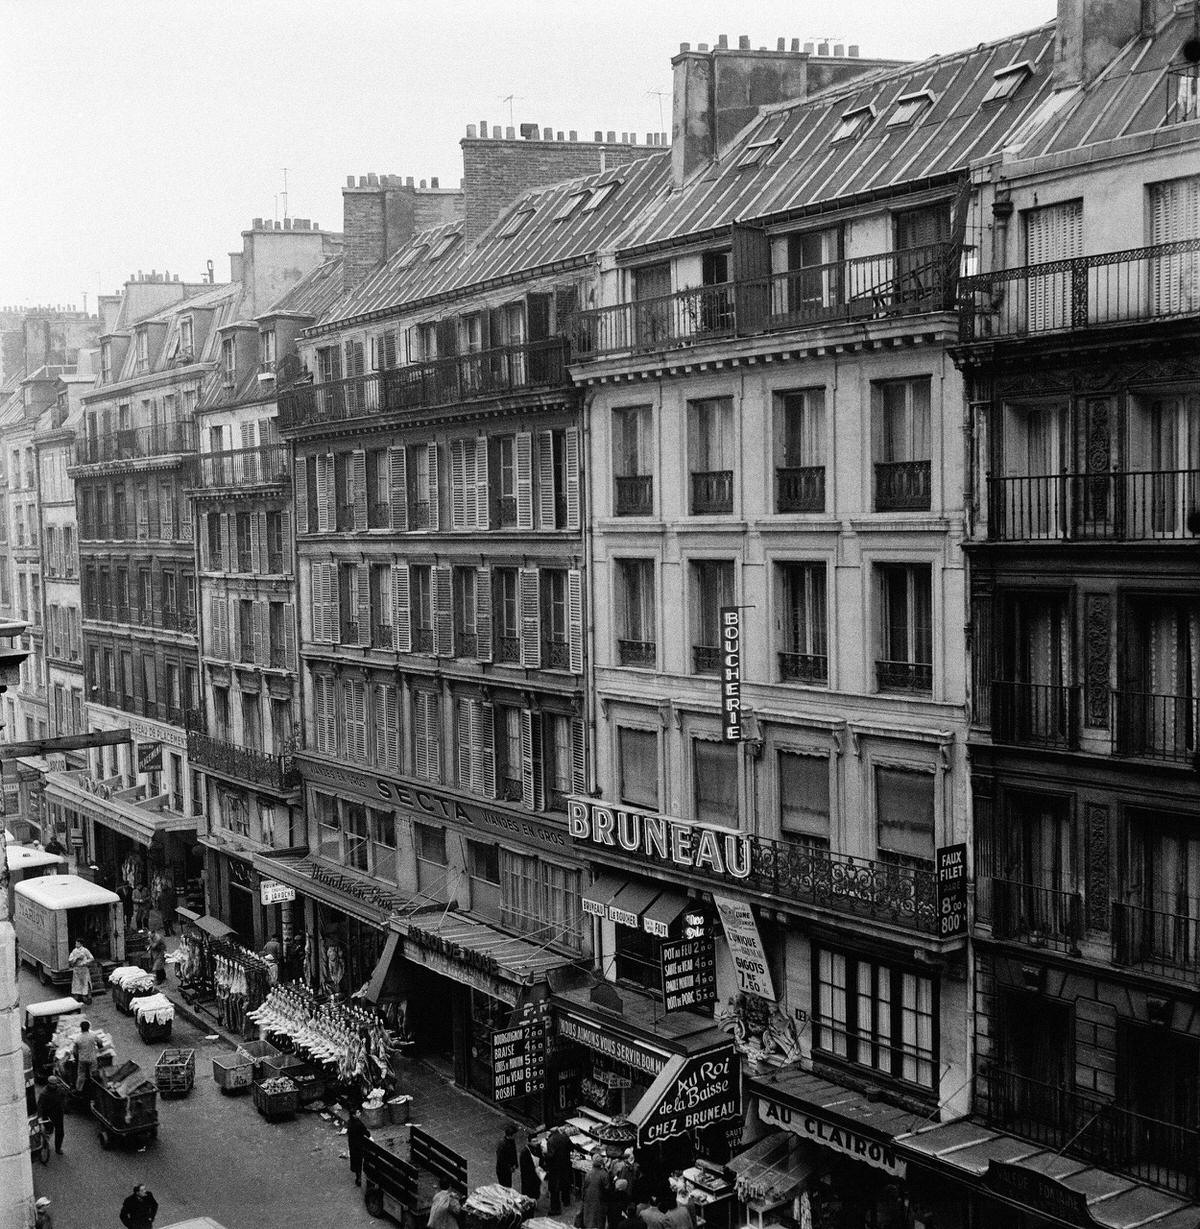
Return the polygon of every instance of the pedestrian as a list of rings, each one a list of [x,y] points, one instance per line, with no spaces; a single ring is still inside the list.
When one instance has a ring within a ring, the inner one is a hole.
[[[511,1123],[506,1126],[504,1134],[497,1146],[496,1153],[496,1176],[500,1185],[511,1187],[513,1174],[517,1167],[518,1161],[516,1142],[517,1126]]]
[[[538,1157],[533,1148],[532,1136],[527,1136],[519,1155],[519,1165],[522,1196],[535,1200],[535,1204],[540,1200],[542,1183],[542,1177],[538,1164]]]
[[[64,1097],[65,1085],[55,1076],[51,1076],[37,1101],[37,1113],[40,1118],[50,1123],[53,1129],[55,1153],[61,1156],[64,1132]]]
[[[139,930],[145,929],[147,923],[150,898],[149,890],[144,882],[139,881],[133,889],[132,898],[134,910],[134,920],[135,928]]]
[[[441,1177],[438,1184],[438,1189],[431,1202],[428,1218],[428,1229],[459,1229],[459,1217],[461,1206],[456,1196],[449,1188],[449,1179]]]
[[[133,1193],[124,1200],[120,1214],[121,1223],[128,1229],[153,1229],[153,1224],[158,1208],[156,1199],[143,1182],[134,1187]]]
[[[50,1211],[51,1201],[48,1197],[42,1196],[35,1202],[35,1216],[34,1229],[53,1229],[53,1219]]]
[[[348,1145],[350,1166],[353,1173],[356,1186],[361,1185],[361,1175],[363,1163],[364,1142],[371,1138],[370,1132],[365,1125],[358,1113],[352,1113],[348,1123]]]
[[[594,1153],[591,1168],[584,1179],[582,1193],[582,1205],[579,1222],[580,1229],[605,1229],[612,1190],[612,1181],[601,1156]]]
[[[91,965],[94,960],[93,954],[84,944],[78,937],[68,956],[68,964],[72,970],[71,995],[85,1004],[90,1004],[92,995],[92,982]]]
[[[165,963],[166,949],[165,939],[160,931],[156,930],[151,933],[149,941],[149,951],[151,962],[151,971],[157,984],[162,985],[166,979],[166,967]]]
[[[90,1021],[85,1020],[80,1023],[80,1030],[73,1047],[76,1064],[76,1074],[75,1087],[77,1092],[84,1089],[90,1076],[97,1070],[99,1045],[96,1036],[91,1032]]]
[[[664,1214],[654,1199],[648,1199],[637,1206],[637,1215],[645,1229],[663,1229],[664,1219]]]
[[[58,839],[57,834],[53,834],[45,846],[45,851],[56,856],[63,856],[67,853],[65,848]]]
[[[556,1126],[550,1132],[545,1143],[544,1152],[551,1216],[558,1216],[564,1207],[570,1206],[574,1171],[571,1164],[571,1144],[565,1133]]]
[[[130,928],[133,916],[133,902],[132,889],[126,880],[122,878],[118,883],[115,891],[121,901],[125,930]]]
[[[639,1217],[636,1205],[627,1201],[621,1209],[617,1229],[643,1229],[643,1223]]]
[[[160,895],[160,906],[163,919],[165,936],[172,936],[174,932],[174,926],[178,899],[173,883],[169,882],[163,885]]]
[[[696,1229],[696,1220],[690,1199],[686,1196],[677,1196],[674,1206],[666,1211],[663,1221],[663,1229]]]

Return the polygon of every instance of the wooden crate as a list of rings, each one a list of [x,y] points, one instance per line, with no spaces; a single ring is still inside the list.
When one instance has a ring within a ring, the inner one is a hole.
[[[155,1064],[155,1077],[157,1088],[162,1096],[184,1096],[194,1087],[195,1073],[195,1050],[176,1048],[164,1050]]]

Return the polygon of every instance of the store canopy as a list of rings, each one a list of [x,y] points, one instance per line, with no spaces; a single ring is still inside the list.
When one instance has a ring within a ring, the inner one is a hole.
[[[777,1131],[763,1138],[729,1161],[727,1166],[735,1175],[735,1185],[739,1200],[763,1208],[773,1208],[788,1202],[820,1166],[819,1154],[814,1146],[805,1143],[789,1132]]]
[[[628,1117],[638,1128],[638,1140],[642,1146],[660,1142],[696,1129],[741,1119],[741,1066],[739,1057],[731,1043],[712,1050],[687,1056],[672,1055]]]
[[[602,873],[592,884],[584,888],[581,894],[583,903],[583,913],[602,918],[607,918],[607,909],[610,902],[625,885],[626,881],[623,877],[606,873]]]
[[[203,915],[189,921],[195,928],[211,938],[218,939],[236,935],[236,931],[230,926],[216,918],[208,915]]]
[[[608,903],[608,914],[610,919],[618,923],[634,929],[641,929],[643,913],[658,897],[660,889],[657,885],[640,881],[627,881]]]
[[[642,927],[646,932],[659,937],[666,937],[670,927],[690,905],[689,899],[680,893],[669,891],[662,891],[657,897],[644,911],[642,917]]]
[[[664,891],[659,883],[640,879],[629,879],[604,871],[582,894],[584,913],[660,937],[666,937],[672,924],[689,906],[689,898],[677,892]]]

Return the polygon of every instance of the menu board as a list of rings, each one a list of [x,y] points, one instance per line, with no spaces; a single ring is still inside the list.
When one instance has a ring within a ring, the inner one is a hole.
[[[671,1012],[714,1003],[716,998],[715,943],[712,933],[698,938],[662,942],[660,951],[663,986],[666,1012]]]
[[[546,1004],[536,1004],[526,1009],[525,1014],[513,1024],[494,1033],[492,1039],[493,1096],[496,1101],[512,1100],[543,1091],[546,1085],[548,1042],[550,1018]]]
[[[967,933],[967,909],[966,844],[957,844],[938,848],[936,852],[936,902],[939,939],[957,938]]]

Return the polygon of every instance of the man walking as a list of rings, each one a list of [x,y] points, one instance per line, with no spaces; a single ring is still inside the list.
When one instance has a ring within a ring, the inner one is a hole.
[[[544,1151],[551,1216],[558,1216],[563,1208],[570,1205],[573,1172],[571,1164],[571,1144],[564,1132],[556,1126],[548,1135]]]
[[[53,1129],[55,1153],[61,1155],[64,1133],[64,1102],[63,1093],[65,1086],[55,1075],[51,1077],[37,1100],[37,1113],[40,1118],[50,1123]]]
[[[513,1175],[518,1163],[516,1140],[517,1129],[515,1125],[510,1123],[505,1129],[504,1135],[497,1145],[496,1156],[496,1176],[500,1185],[511,1187]]]
[[[361,1175],[363,1163],[364,1142],[372,1137],[358,1113],[352,1113],[348,1122],[347,1137],[350,1166],[354,1175],[355,1185],[361,1185]]]
[[[120,1214],[121,1223],[128,1229],[153,1229],[153,1224],[158,1208],[156,1199],[144,1184],[140,1183],[135,1186],[132,1194],[124,1200]]]
[[[77,1092],[84,1090],[90,1077],[96,1072],[98,1064],[98,1041],[91,1031],[89,1021],[85,1020],[80,1023],[80,1031],[74,1043],[74,1052],[76,1063],[76,1075],[75,1088]]]

